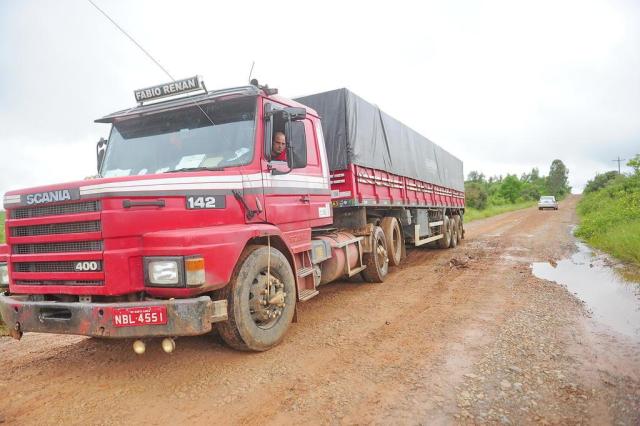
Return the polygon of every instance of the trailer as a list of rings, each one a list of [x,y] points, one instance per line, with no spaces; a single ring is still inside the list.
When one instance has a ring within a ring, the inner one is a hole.
[[[207,92],[199,76],[135,91],[136,106],[95,120],[112,125],[109,138],[97,144],[98,176],[94,179],[8,192],[5,196],[7,246],[0,246],[0,284],[9,287],[0,297],[0,313],[17,339],[25,332],[74,334],[106,338],[133,338],[135,352],[144,353],[146,338],[161,337],[164,351],[175,350],[175,337],[206,334],[215,327],[227,344],[236,349],[262,351],[278,344],[295,318],[296,305],[317,296],[323,284],[359,274],[366,282],[383,282],[391,266],[401,264],[407,246],[455,247],[464,236],[464,192],[462,162],[431,141],[344,88],[291,100],[277,95],[277,90],[253,82],[250,86]],[[279,132],[286,137],[286,153],[275,154],[271,142]]]

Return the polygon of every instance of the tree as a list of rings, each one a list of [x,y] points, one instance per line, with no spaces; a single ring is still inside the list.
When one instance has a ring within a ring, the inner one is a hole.
[[[465,198],[467,206],[481,210],[486,208],[488,198],[488,194],[485,188],[481,183],[468,181],[469,182],[465,182]]]
[[[636,175],[640,175],[640,154],[636,154],[634,158],[630,159],[627,163],[627,166],[632,167],[634,170],[634,174]]]
[[[485,182],[485,175],[476,171],[471,171],[468,175],[468,181],[474,182],[481,183]]]
[[[555,159],[552,163],[550,169],[548,180],[548,189],[551,195],[553,195],[557,197],[561,197],[566,194],[570,191],[568,184],[568,175],[569,171],[561,160]]]
[[[518,179],[516,175],[507,174],[507,175],[502,181],[499,191],[499,195],[506,200],[512,203],[515,203],[519,197],[522,189],[522,182]]]
[[[531,172],[530,174],[530,178],[532,182],[537,180],[540,179],[539,169],[537,167],[533,167]]]
[[[594,192],[606,186],[610,181],[615,180],[618,175],[618,172],[614,170],[615,171],[610,171],[602,174],[598,173],[593,179],[588,181],[583,191],[586,195],[586,193]]]

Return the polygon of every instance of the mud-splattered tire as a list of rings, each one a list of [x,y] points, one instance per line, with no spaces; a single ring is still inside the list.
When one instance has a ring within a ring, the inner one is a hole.
[[[437,240],[437,244],[439,249],[444,249],[448,248],[450,243],[451,237],[451,232],[450,221],[448,216],[444,216],[443,220],[443,224],[441,227],[443,234],[443,238]]]
[[[460,244],[463,237],[462,219],[461,219],[460,215],[455,214],[457,215],[453,215],[454,227],[456,231],[456,234],[457,244]]]
[[[451,217],[449,221],[450,227],[450,238],[449,248],[454,248],[457,246],[458,238],[457,234],[458,234],[456,222],[454,217]]]
[[[389,263],[387,246],[384,231],[379,226],[375,226],[373,233],[373,245],[371,253],[365,253],[363,256],[363,262],[367,267],[360,273],[365,281],[373,283],[380,283],[384,281],[384,279],[388,272],[388,267]]]
[[[400,264],[402,257],[402,246],[404,242],[403,236],[398,222],[395,217],[385,217],[381,222],[380,226],[384,232],[388,253],[389,264],[392,266],[397,266]]]
[[[235,270],[228,285],[218,291],[217,298],[226,298],[228,305],[228,321],[216,323],[216,327],[223,340],[234,349],[249,351],[265,351],[277,345],[283,338],[292,321],[295,308],[296,296],[295,279],[290,265],[286,257],[278,250],[272,247],[269,256],[269,248],[265,246],[252,245],[247,247],[240,257]],[[252,299],[260,296],[252,293],[256,287],[256,282],[261,279],[265,280],[268,262],[270,265],[270,274],[283,284],[284,298],[284,305],[281,309],[280,315],[271,322],[262,324],[254,319],[255,312],[252,312]]]

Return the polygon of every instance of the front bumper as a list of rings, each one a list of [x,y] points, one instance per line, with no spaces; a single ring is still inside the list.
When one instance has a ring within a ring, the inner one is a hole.
[[[227,320],[227,300],[212,301],[209,295],[186,299],[150,300],[136,302],[110,303],[90,303],[78,302],[66,303],[47,301],[29,301],[28,296],[14,295],[10,296],[3,292],[0,296],[0,315],[14,337],[19,338],[23,332],[33,332],[80,335],[107,338],[132,338],[174,336],[187,336],[204,334],[212,330],[212,323]],[[166,306],[167,318],[166,324],[119,327],[114,324],[114,309],[157,307]]]

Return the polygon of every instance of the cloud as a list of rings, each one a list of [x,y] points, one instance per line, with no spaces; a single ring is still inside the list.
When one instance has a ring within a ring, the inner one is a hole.
[[[578,189],[596,172],[615,168],[614,157],[631,158],[640,148],[640,5],[632,1],[435,2],[403,3],[374,2],[360,3],[329,1],[307,8],[294,1],[267,5],[262,2],[155,2],[96,1],[178,79],[200,73],[210,89],[246,84],[251,61],[257,61],[253,75],[291,97],[346,86],[463,159],[466,171],[481,170],[487,175],[526,172],[535,166],[545,173],[553,159],[560,158],[570,167],[570,183]],[[167,81],[168,77],[87,2],[3,2],[0,6],[0,139],[0,191],[82,178],[95,170],[95,141],[108,134],[108,126],[92,122],[107,113],[135,105],[132,90]]]

